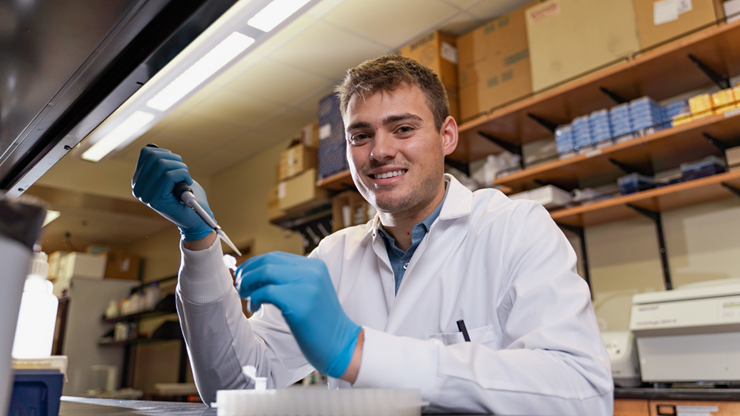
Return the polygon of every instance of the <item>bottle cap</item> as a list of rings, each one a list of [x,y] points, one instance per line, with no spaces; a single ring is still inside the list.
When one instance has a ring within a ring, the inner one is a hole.
[[[37,275],[41,276],[45,278],[48,276],[48,271],[49,267],[47,254],[39,251],[34,253],[31,262],[29,266],[29,275]]]

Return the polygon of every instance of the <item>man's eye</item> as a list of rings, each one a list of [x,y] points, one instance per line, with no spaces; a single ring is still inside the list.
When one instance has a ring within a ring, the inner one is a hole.
[[[403,134],[412,132],[414,130],[413,127],[409,126],[402,126],[397,129],[397,132]]]
[[[370,137],[369,135],[362,133],[359,134],[351,135],[350,140],[353,144],[360,143],[367,141]]]

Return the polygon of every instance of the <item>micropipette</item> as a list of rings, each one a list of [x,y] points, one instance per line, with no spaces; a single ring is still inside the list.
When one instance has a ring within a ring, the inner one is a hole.
[[[214,230],[221,239],[223,241],[241,258],[242,254],[233,243],[221,228],[201,206],[197,201],[192,190],[185,181],[176,184],[173,190],[173,193],[176,199],[180,202],[194,210],[208,226]],[[154,144],[147,144],[147,147],[159,148]]]

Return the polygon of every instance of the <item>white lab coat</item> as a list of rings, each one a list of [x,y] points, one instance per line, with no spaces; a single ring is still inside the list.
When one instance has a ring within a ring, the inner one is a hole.
[[[355,387],[398,388],[418,388],[429,405],[426,411],[508,414],[587,415],[611,415],[613,411],[613,386],[609,361],[591,305],[588,287],[575,271],[576,259],[573,249],[541,204],[525,201],[511,201],[499,191],[487,189],[472,193],[450,176],[450,188],[440,214],[413,255],[396,296],[392,270],[382,237],[377,233],[378,216],[365,225],[345,229],[325,238],[310,255],[325,261],[341,303],[349,318],[364,328],[363,356]],[[195,252],[184,249],[178,288],[178,309],[198,389],[206,403],[213,401],[217,389],[238,389],[252,386],[239,370],[244,365],[256,365],[259,375],[268,377],[268,387],[285,387],[305,377],[312,369],[302,355],[278,309],[268,304],[248,321],[241,312],[239,298],[221,258],[220,243],[207,250]],[[464,319],[472,342],[465,342],[455,322]],[[349,386],[346,382],[332,381],[332,385]]]

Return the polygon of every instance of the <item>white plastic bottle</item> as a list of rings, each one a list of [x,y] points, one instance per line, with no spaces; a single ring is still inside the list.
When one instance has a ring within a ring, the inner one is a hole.
[[[53,284],[47,280],[48,268],[48,256],[41,251],[34,253],[30,267],[29,274],[26,279],[19,312],[12,352],[12,356],[16,358],[45,358],[51,356],[58,304],[58,300],[53,294]]]

